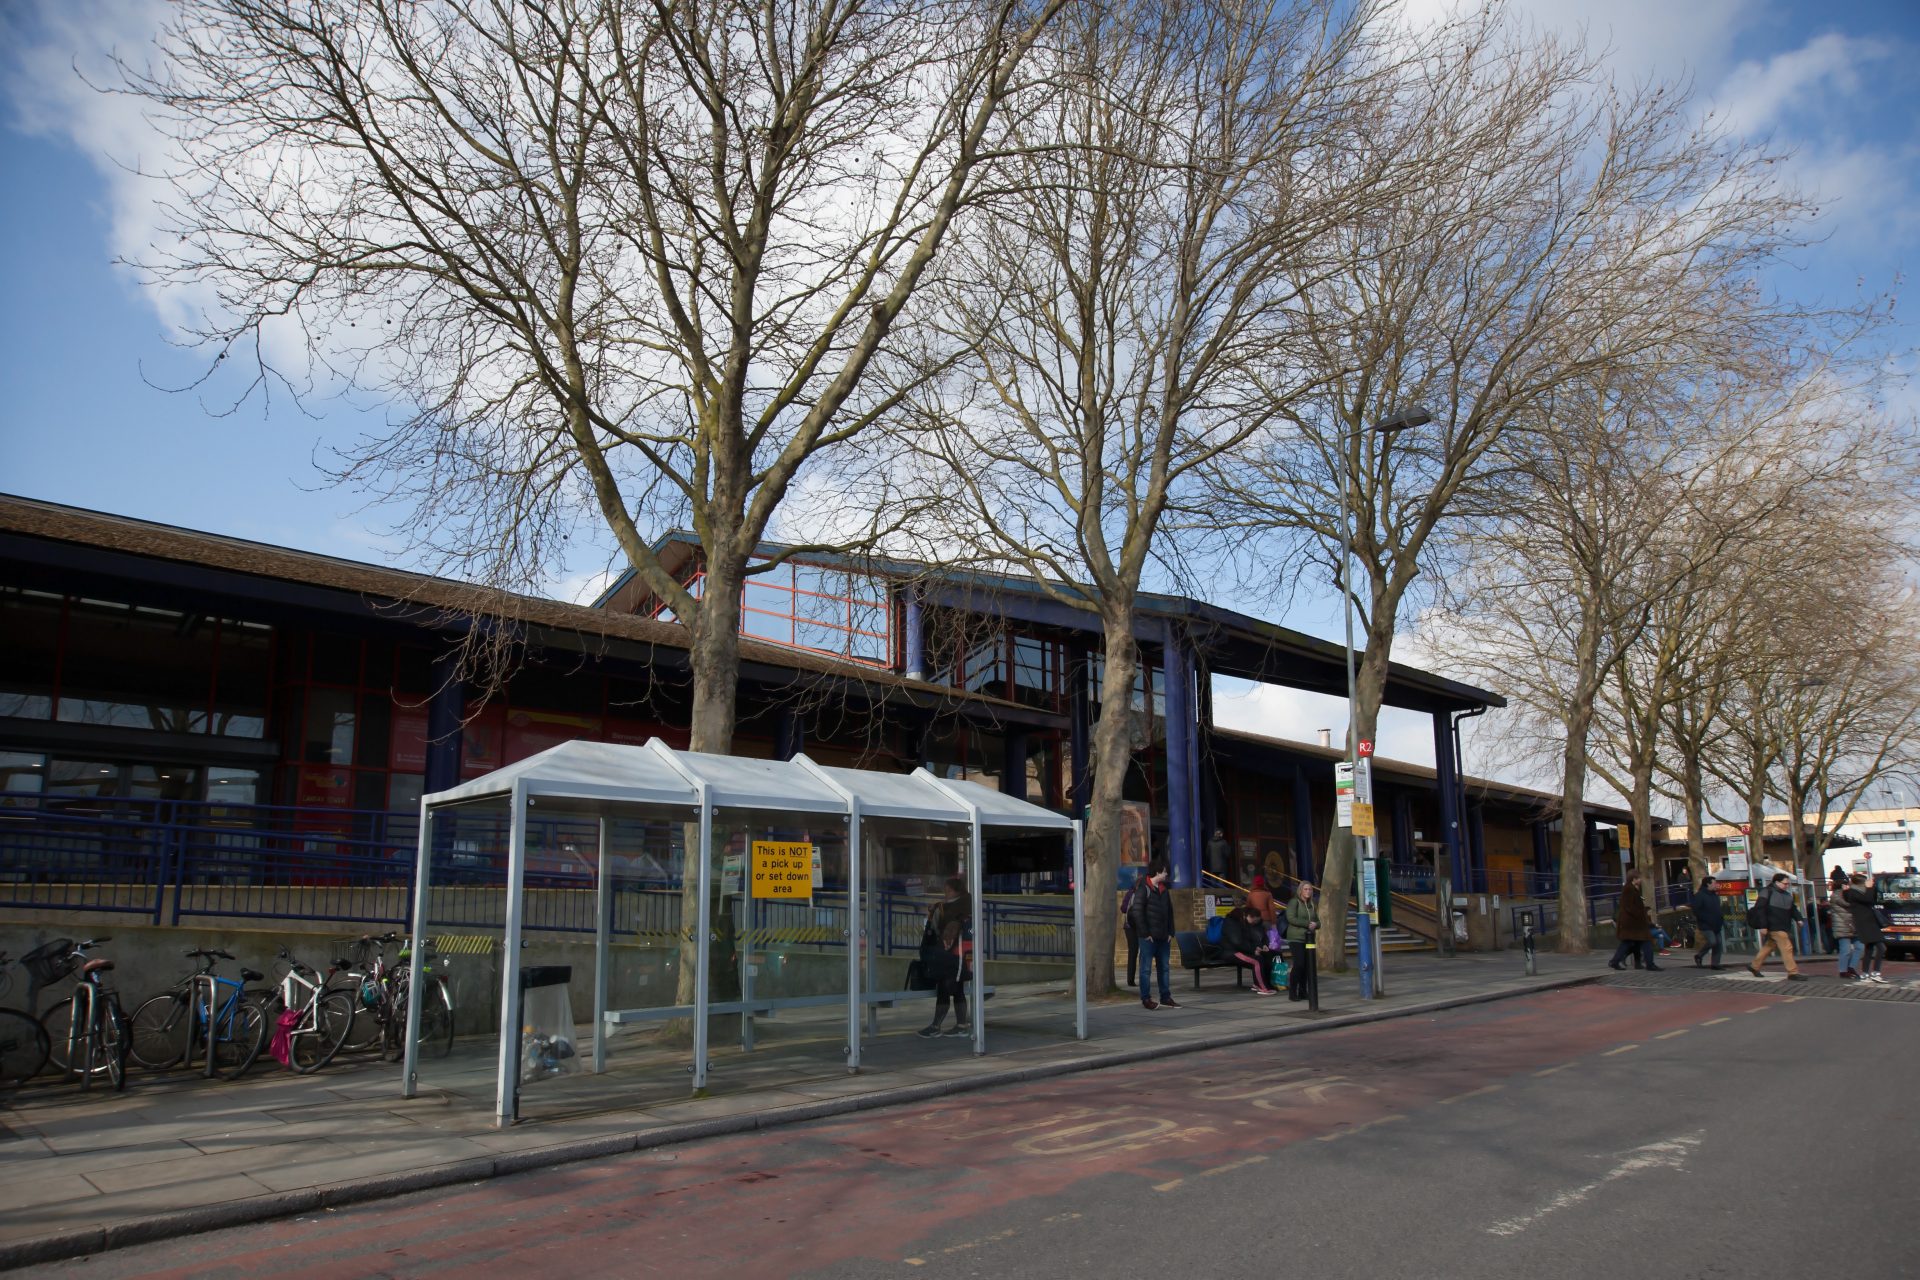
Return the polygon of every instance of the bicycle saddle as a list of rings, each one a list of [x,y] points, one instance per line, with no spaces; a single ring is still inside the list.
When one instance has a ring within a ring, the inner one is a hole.
[[[243,981],[260,981],[264,979],[264,974],[258,971],[249,968],[243,967],[241,973]]]
[[[114,968],[114,960],[102,958],[95,958],[83,962],[79,967],[79,972],[83,974],[109,971]]]

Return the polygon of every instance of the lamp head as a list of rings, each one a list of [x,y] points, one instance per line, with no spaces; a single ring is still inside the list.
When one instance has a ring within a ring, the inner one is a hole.
[[[1372,429],[1376,432],[1387,434],[1427,425],[1433,421],[1431,413],[1422,405],[1414,404],[1398,408],[1381,420],[1373,424]]]

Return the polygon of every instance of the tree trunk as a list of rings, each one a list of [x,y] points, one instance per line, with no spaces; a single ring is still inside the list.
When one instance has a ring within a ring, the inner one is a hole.
[[[708,553],[705,588],[699,605],[689,622],[693,693],[689,746],[694,752],[728,754],[736,715],[739,662],[739,605],[744,566],[735,556]],[[685,824],[679,953],[675,1004],[693,1006],[698,991],[698,925],[701,907],[699,824]],[[675,1042],[688,1042],[691,1028],[676,1021],[663,1028],[663,1035]],[[726,909],[726,898],[719,896],[720,878],[716,872],[712,877],[713,911]],[[723,962],[724,958],[710,956],[710,964]]]
[[[1321,870],[1319,908],[1320,963],[1324,971],[1343,972],[1347,970],[1345,941],[1348,898],[1354,881],[1356,838],[1336,821],[1330,829],[1326,856]],[[1379,711],[1384,695],[1392,636],[1390,631],[1383,636],[1370,629],[1356,669],[1354,697],[1349,732],[1352,742],[1375,739]],[[1451,927],[1448,921],[1439,921],[1439,928]]]
[[[1088,998],[1106,997],[1115,990],[1113,957],[1117,927],[1116,909],[1117,873],[1123,850],[1121,815],[1125,778],[1131,763],[1131,695],[1139,661],[1132,633],[1133,611],[1128,605],[1103,612],[1105,664],[1092,736],[1093,771],[1085,853],[1084,930],[1088,960],[1086,982]]]
[[[1697,886],[1709,875],[1702,828],[1704,823],[1704,780],[1698,752],[1688,748],[1682,767],[1683,800],[1688,833],[1688,854],[1691,883]]]
[[[1642,893],[1650,909],[1657,905],[1657,890],[1660,883],[1655,876],[1651,816],[1652,777],[1655,766],[1651,747],[1640,752],[1641,758],[1632,762],[1630,808],[1632,825],[1632,864],[1642,876]]]
[[[1569,716],[1563,755],[1563,777],[1560,806],[1559,905],[1556,950],[1564,954],[1584,954],[1590,949],[1587,895],[1585,891],[1586,841],[1584,790],[1587,772],[1587,739],[1592,717],[1591,701],[1583,711],[1577,710]]]

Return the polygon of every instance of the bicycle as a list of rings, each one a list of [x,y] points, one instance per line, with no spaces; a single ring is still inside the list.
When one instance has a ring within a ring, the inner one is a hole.
[[[351,943],[352,959],[336,960],[334,972],[329,975],[330,985],[337,974],[349,984],[332,988],[347,992],[354,1009],[352,1024],[340,1051],[354,1053],[385,1049],[393,1011],[391,972],[385,961],[385,948],[399,941],[398,935],[391,932],[382,936],[364,935]]]
[[[52,1051],[49,1035],[27,1010],[0,1006],[0,1089],[15,1087],[33,1078],[46,1066]],[[0,950],[0,995],[10,990],[12,981],[9,971],[13,964],[5,952]]]
[[[354,1014],[353,1000],[345,990],[327,987],[338,965],[324,977],[298,961],[284,944],[278,948],[277,959],[287,967],[275,992],[266,995],[262,1002],[275,1030],[276,1047],[280,1030],[287,1034],[284,1063],[296,1073],[309,1073],[327,1065],[337,1053],[350,1030]]]
[[[152,1070],[168,1070],[192,1061],[204,1043],[206,1078],[235,1078],[244,1073],[267,1045],[268,1015],[258,1000],[248,998],[243,982],[261,980],[265,975],[243,967],[241,981],[224,978],[213,972],[218,961],[234,959],[230,952],[194,948],[183,953],[188,958],[201,960],[201,968],[179,981],[173,989],[150,998],[136,1010],[132,1020],[131,1048],[134,1061]]]
[[[445,1057],[451,1050],[455,1030],[453,1005],[444,972],[445,963],[431,938],[422,941],[422,979],[426,994],[422,997],[417,1038],[421,1050],[435,1057]],[[404,942],[396,965],[389,975],[392,988],[392,1010],[382,1047],[382,1057],[386,1060],[400,1060],[403,1051],[409,994],[411,950]]]
[[[84,1089],[90,1089],[95,1078],[104,1078],[116,1092],[124,1090],[129,1046],[128,1021],[115,991],[106,984],[103,975],[114,968],[113,960],[88,957],[87,952],[112,940],[106,936],[74,944],[58,963],[42,957],[43,972],[29,972],[46,982],[77,972],[81,980],[73,995],[53,1005],[40,1021],[49,1041],[50,1060],[62,1075],[79,1079]],[[45,947],[31,954],[39,956]]]

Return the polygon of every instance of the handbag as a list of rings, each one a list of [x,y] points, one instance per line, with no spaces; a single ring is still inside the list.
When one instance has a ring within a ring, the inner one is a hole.
[[[926,966],[919,958],[909,962],[906,973],[905,989],[911,991],[925,991],[934,990],[937,984],[929,974]]]

